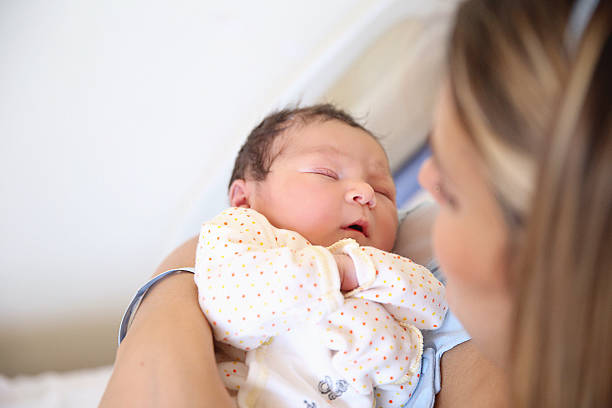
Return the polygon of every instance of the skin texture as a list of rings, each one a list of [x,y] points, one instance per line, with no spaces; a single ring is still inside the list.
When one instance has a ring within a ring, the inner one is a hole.
[[[470,340],[444,353],[441,360],[441,391],[436,395],[435,408],[492,408],[503,408],[511,406],[508,399],[509,391],[508,383],[504,371],[492,363],[481,354],[474,341]]]

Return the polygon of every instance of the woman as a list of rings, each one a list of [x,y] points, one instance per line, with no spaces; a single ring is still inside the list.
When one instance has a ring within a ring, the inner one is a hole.
[[[612,127],[610,96],[612,92],[612,2],[602,0],[590,16],[588,1],[472,0],[460,5],[450,43],[448,77],[440,97],[432,140],[434,157],[424,165],[419,179],[440,204],[441,210],[434,227],[433,247],[447,276],[449,304],[474,339],[446,353],[442,361],[443,385],[435,406],[612,407],[612,325],[612,164]],[[144,300],[127,337],[119,349],[114,372],[101,406],[232,406],[216,372],[210,330],[198,307],[192,275],[181,273],[161,282]],[[158,270],[193,264],[195,240],[176,250]]]

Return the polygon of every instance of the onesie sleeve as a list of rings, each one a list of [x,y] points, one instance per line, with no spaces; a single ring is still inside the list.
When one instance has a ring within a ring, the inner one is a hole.
[[[231,208],[222,212],[210,222],[203,224],[197,248],[195,281],[198,288],[199,303],[212,327],[216,339],[241,349],[248,350],[258,347],[271,337],[291,330],[304,321],[317,321],[343,304],[337,267],[332,254],[324,247],[310,245],[302,236],[292,231],[274,228],[264,216],[253,210],[242,208]]]
[[[409,259],[371,247],[360,247],[353,239],[346,239],[336,243],[329,248],[332,253],[346,253],[351,257],[355,265],[359,286],[346,296],[368,300],[383,304],[390,314],[402,325],[412,325],[420,329],[434,330],[441,326],[447,311],[447,306],[444,286],[433,275],[428,269],[415,263]]]

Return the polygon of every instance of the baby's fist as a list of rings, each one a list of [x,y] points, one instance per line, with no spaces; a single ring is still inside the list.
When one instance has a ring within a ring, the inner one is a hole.
[[[341,291],[346,292],[350,291],[358,287],[358,282],[353,261],[349,255],[343,254],[333,254],[336,261],[339,273],[341,287]]]

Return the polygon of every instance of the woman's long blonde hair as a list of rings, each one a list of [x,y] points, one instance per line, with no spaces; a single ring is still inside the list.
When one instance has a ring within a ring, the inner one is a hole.
[[[516,308],[510,362],[514,404],[524,407],[612,407],[612,50],[612,2],[601,0],[584,32],[569,34],[579,36],[576,49],[568,45],[568,23],[575,4],[573,0],[469,0],[459,7],[449,49],[449,73],[453,97],[463,125],[487,165],[489,181],[507,218],[511,243],[507,253],[512,268],[507,280],[514,292]]]

